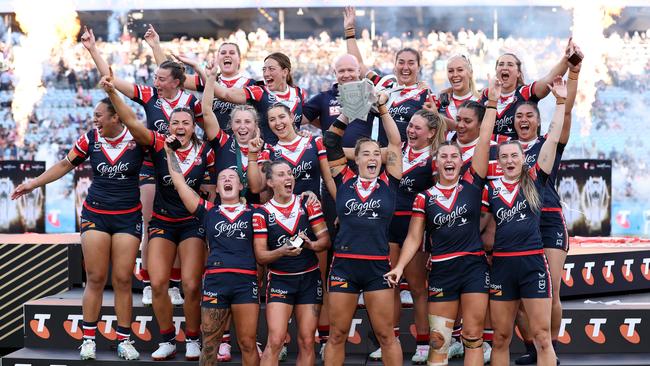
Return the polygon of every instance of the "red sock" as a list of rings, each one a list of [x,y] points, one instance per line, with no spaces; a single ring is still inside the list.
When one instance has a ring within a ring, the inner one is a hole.
[[[181,280],[181,269],[179,268],[172,268],[170,274],[170,280],[176,282],[180,282]]]
[[[428,345],[429,343],[429,334],[417,334],[416,337],[416,345]]]
[[[142,282],[146,284],[146,285],[150,284],[150,279],[149,274],[147,269],[141,268],[139,272],[139,273],[142,278]]]
[[[397,326],[392,329],[394,329],[394,333],[395,337],[399,337],[400,331],[400,330],[399,326]]]

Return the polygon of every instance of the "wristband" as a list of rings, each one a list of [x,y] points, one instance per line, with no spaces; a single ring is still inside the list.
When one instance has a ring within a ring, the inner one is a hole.
[[[346,28],[345,31],[345,39],[354,39],[356,36],[355,28],[353,27],[351,28]]]
[[[333,122],[332,126],[339,129],[343,131],[349,126],[340,120],[338,119],[337,119]]]
[[[560,105],[565,104],[566,98],[562,97],[558,97],[556,100],[556,105]]]
[[[497,104],[497,101],[493,100],[488,100],[487,107],[488,108],[496,108]]]
[[[497,106],[493,106],[489,105],[485,108],[488,109],[492,109],[496,111],[497,108],[495,107]]]
[[[378,108],[377,108],[380,115],[381,116],[388,114],[388,110],[385,104],[381,104],[383,105],[379,105]]]

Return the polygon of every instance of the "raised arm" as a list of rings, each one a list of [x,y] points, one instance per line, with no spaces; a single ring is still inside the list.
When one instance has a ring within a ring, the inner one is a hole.
[[[173,54],[173,57],[185,64],[191,67],[203,82],[205,85],[207,78],[206,70],[204,70],[196,59],[189,57],[181,55]],[[184,84],[184,88],[191,90],[197,90],[198,88],[195,78],[191,77],[186,77]]]
[[[572,121],[572,111],[577,93],[579,73],[581,68],[581,62],[576,65],[569,64],[569,74],[567,82],[567,97],[565,105],[565,110],[564,123],[562,127],[562,132],[559,141],[559,143],[566,145],[569,139]],[[573,50],[583,58],[585,58],[578,46],[572,43]]]
[[[563,126],[565,111],[565,102],[567,94],[566,82],[559,75],[553,82],[552,91],[556,99],[556,106],[553,118],[550,124],[546,140],[542,146],[539,156],[538,161],[539,166],[545,173],[550,174],[552,170],[555,158],[556,152]]]
[[[369,70],[369,68],[364,64],[363,59],[356,40],[356,35],[355,22],[356,18],[355,9],[353,6],[347,6],[344,10],[344,29],[346,42],[347,52],[352,55],[356,58],[359,64],[362,77],[366,75]]]
[[[154,28],[152,24],[150,24],[146,32],[145,31],[144,39],[147,44],[151,47],[156,64],[159,65],[163,63],[167,58],[160,44],[160,39],[159,35]]]
[[[549,85],[553,83],[555,78],[558,76],[563,76],[566,72],[569,66],[568,59],[568,51],[572,44],[572,39],[570,38],[565,49],[565,52],[559,62],[542,78],[536,81],[534,91],[535,95],[540,99],[542,99],[548,95],[550,91]]]
[[[84,32],[81,37],[81,41],[83,45],[89,52],[101,76],[109,76],[111,73],[109,64],[102,58],[100,53],[96,46],[95,38],[93,30],[84,26]],[[112,82],[117,90],[131,99],[134,97],[134,85],[131,83],[121,79],[112,77]]]
[[[174,187],[178,193],[186,209],[190,212],[195,212],[199,204],[201,199],[197,193],[190,187],[186,183],[185,178],[180,167],[179,162],[174,151],[167,145],[177,139],[174,135],[171,135],[166,138],[164,147],[167,157],[167,164]]]
[[[265,190],[265,178],[258,163],[259,154],[264,144],[263,140],[258,137],[253,139],[249,142],[248,161],[247,173],[248,187],[252,193],[257,194]]]
[[[37,177],[19,185],[19,186],[15,188],[11,195],[11,199],[14,200],[22,196],[31,192],[35,189],[46,185],[59,179],[72,170],[74,166],[71,162],[75,161],[81,158],[72,150],[68,153],[67,157],[61,160],[53,166]]]
[[[323,140],[326,150],[328,163],[332,177],[338,176],[342,170],[343,170],[347,163],[346,155],[342,146],[342,137],[348,125],[349,121],[348,117],[341,113],[327,131],[324,132],[323,136]]]
[[[480,128],[479,138],[472,161],[472,168],[480,177],[485,178],[487,174],[489,157],[490,143],[496,117],[496,108],[498,99],[501,94],[501,82],[497,77],[491,78],[488,76],[489,83],[488,94],[488,104]]]
[[[121,121],[129,130],[137,143],[144,146],[150,146],[153,142],[151,132],[139,121],[138,121],[135,113],[122,99],[117,93],[112,82],[112,71],[109,71],[109,76],[102,77],[100,84],[109,97]]]
[[[402,156],[401,145],[402,143],[400,133],[394,120],[388,111],[386,104],[389,95],[381,93],[378,98],[377,107],[386,135],[388,142],[386,158],[386,171],[392,176],[397,179],[401,179],[403,171],[402,168]]]
[[[212,140],[216,137],[220,130],[220,128],[218,120],[212,109],[213,98],[213,90],[216,83],[216,79],[218,72],[218,67],[211,62],[206,66],[207,76],[204,92],[202,96],[201,105],[203,113],[204,125],[204,130],[208,141]]]

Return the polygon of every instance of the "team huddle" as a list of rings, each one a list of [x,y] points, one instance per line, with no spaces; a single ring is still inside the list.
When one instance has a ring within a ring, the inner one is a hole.
[[[92,29],[85,29],[81,39],[102,76],[100,86],[108,95],[94,108],[94,128],[81,136],[65,158],[37,178],[14,189],[13,199],[60,178],[88,159],[95,174],[81,213],[81,236],[87,282],[83,297],[83,338],[81,359],[96,358],[95,334],[110,263],[117,319],[117,353],[127,361],[140,358],[130,335],[132,310],[132,274],[139,247],[142,251],[144,288],[142,302],[151,304],[160,330],[158,348],[150,355],[155,361],[174,358],[178,349],[172,317],[173,304],[182,304],[185,316],[185,358],[208,365],[230,360],[230,328],[233,323],[243,365],[274,365],[285,359],[289,318],[296,317],[298,365],[312,365],[316,362],[315,342],[320,342],[320,355],[325,365],[343,365],[348,332],[361,294],[379,347],[370,357],[387,365],[402,365],[404,351],[413,352],[412,364],[447,365],[449,357],[464,356],[465,365],[509,365],[509,347],[515,321],[527,346],[516,364],[556,365],[556,349],[562,311],[559,294],[561,272],[568,249],[568,236],[555,183],[558,167],[568,138],[583,53],[570,39],[565,54],[544,78],[526,85],[518,56],[507,52],[499,57],[487,88],[476,91],[470,60],[461,54],[446,61],[450,87],[435,94],[418,78],[421,68],[419,51],[406,47],[395,54],[394,75],[381,75],[366,67],[356,42],[355,9],[346,7],[343,21],[348,52],[333,60],[336,82],[330,89],[310,98],[291,78],[291,60],[281,52],[270,53],[264,61],[262,82],[241,76],[239,46],[224,42],[205,67],[183,56],[168,57],[153,26],[144,35],[158,65],[152,87],[116,78],[98,51]],[[348,119],[339,102],[339,86],[367,78],[374,86],[375,102],[366,119]],[[400,286],[405,278],[413,300],[417,349],[403,351],[399,341]],[[540,134],[541,116],[536,103],[551,93],[557,104],[547,132]],[[261,296],[265,298],[268,335],[261,350],[257,335]],[[145,107],[146,123],[142,123],[120,94]],[[301,128],[309,124],[323,131],[317,136]],[[185,73],[187,64],[196,74]]]

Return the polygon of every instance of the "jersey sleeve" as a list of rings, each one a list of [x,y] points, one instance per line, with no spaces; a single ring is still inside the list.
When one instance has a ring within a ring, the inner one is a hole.
[[[132,100],[139,104],[144,105],[157,95],[155,89],[149,86],[143,85],[134,84],[134,96]]]
[[[152,131],[150,130],[149,132],[152,137],[152,143],[151,145],[156,153],[164,149],[165,140],[165,136],[159,133],[160,132]]]
[[[195,74],[194,76],[195,80],[196,90],[199,92],[203,92],[205,88],[205,85],[199,74]]]
[[[214,207],[214,204],[206,200],[202,199],[201,198],[194,213],[194,217],[195,215],[203,225],[204,221],[207,217],[208,212]]]
[[[84,161],[89,157],[90,147],[90,142],[89,134],[93,133],[93,131],[89,131],[78,138],[74,146],[71,150],[76,155],[80,158],[79,164]]]
[[[271,154],[272,156],[270,149],[264,149],[258,153],[258,163],[260,163],[260,164],[271,160]]]
[[[536,163],[533,167],[528,170],[528,173],[531,178],[535,181],[536,185],[540,187],[539,189],[542,194],[541,189],[545,186],[549,176],[546,172],[543,171],[539,165],[539,163]]]
[[[536,96],[534,91],[535,89],[536,82],[533,82],[533,83],[525,85],[520,86],[519,88],[519,92],[524,99],[524,100],[533,102],[537,102],[541,99],[537,96]]]
[[[425,210],[426,198],[424,194],[425,193],[419,193],[415,198],[413,203],[412,210],[412,217],[424,218],[425,216]]]
[[[244,90],[246,97],[247,102],[250,101],[257,102],[261,101],[262,98],[264,94],[264,90],[262,87],[253,85],[255,86],[248,86],[244,88]]]
[[[195,116],[195,120],[202,123],[203,121],[203,117],[202,106],[200,102],[196,97],[192,96],[192,101],[191,103],[193,104],[192,108]]]
[[[206,166],[207,168],[205,173],[204,184],[216,185],[217,180],[216,179],[217,174],[216,173],[216,167],[215,163],[216,159],[214,150],[210,149],[206,155]]]
[[[347,164],[341,171],[341,172],[334,177],[335,184],[338,186],[347,182],[355,177],[356,175],[353,170]]]
[[[474,170],[472,166],[470,166],[470,167],[465,173],[462,178],[463,180],[474,187],[475,187],[479,190],[482,190],[485,185],[486,181],[487,180],[483,178],[478,175]]]
[[[321,100],[324,93],[320,93],[307,100],[304,104],[302,109],[303,115],[310,122],[320,117],[321,112],[320,110]]]
[[[315,143],[317,150],[317,155],[319,160],[326,160],[327,158],[326,149],[323,144],[322,137],[319,136],[315,138]]]
[[[484,212],[488,212],[490,204],[489,203],[489,190],[487,185],[483,187],[482,194],[481,203],[482,203],[481,207],[481,211]]]
[[[254,238],[266,239],[268,235],[268,232],[265,218],[261,208],[257,208],[253,214],[252,220],[253,222],[253,226]]]
[[[312,227],[313,227],[325,221],[324,220],[323,213],[321,205],[318,201],[311,203],[305,203],[306,213],[307,211],[309,221]]]
[[[212,145],[213,150],[217,150],[224,147],[229,139],[229,135],[226,133],[221,129],[219,129],[219,131],[215,137],[215,138],[210,141],[211,147]]]

